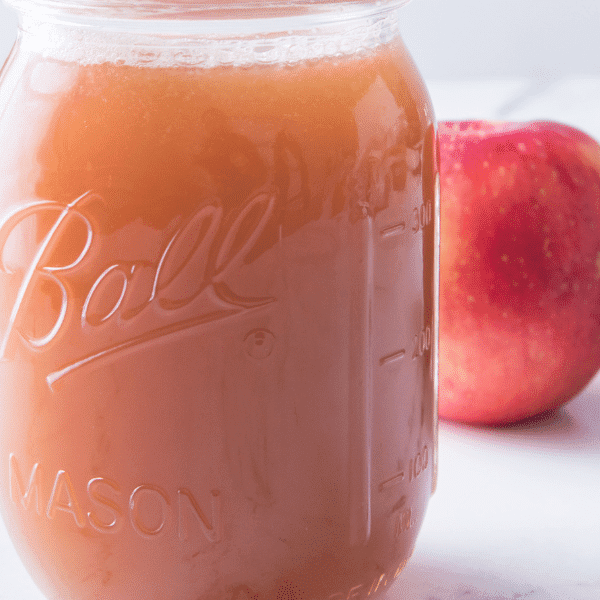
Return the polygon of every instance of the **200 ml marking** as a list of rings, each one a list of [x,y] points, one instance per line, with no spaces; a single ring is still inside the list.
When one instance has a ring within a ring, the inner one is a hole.
[[[400,360],[404,357],[406,353],[404,349],[401,349],[397,351],[385,356],[381,357],[379,362],[382,367],[391,363],[394,363]]]
[[[426,325],[419,333],[414,336],[413,341],[413,349],[412,358],[415,359],[425,355],[431,348],[432,340],[431,327]]]

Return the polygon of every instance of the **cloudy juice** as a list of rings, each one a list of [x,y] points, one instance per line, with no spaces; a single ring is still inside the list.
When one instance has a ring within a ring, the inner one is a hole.
[[[436,167],[433,117],[425,88],[398,38],[359,53],[327,55],[304,60],[194,66],[185,61],[76,59],[20,49],[5,68],[0,95],[0,294],[0,482],[2,514],[15,546],[36,582],[50,599],[245,600],[367,598],[388,589],[411,553],[433,484],[435,461],[435,377]]]

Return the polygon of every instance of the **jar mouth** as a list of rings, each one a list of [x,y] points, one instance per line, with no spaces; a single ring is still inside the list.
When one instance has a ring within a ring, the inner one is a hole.
[[[345,13],[372,12],[377,9],[384,12],[405,5],[411,0],[226,0],[146,0],[139,2],[132,0],[4,0],[22,14],[34,14],[42,18],[47,17],[73,18],[80,17],[91,18],[96,17],[126,19],[186,20],[207,19],[215,20],[237,18],[277,18],[311,14],[316,15],[331,14],[334,10],[341,18]]]
[[[189,7],[193,2],[148,2],[131,6],[127,0],[90,0],[84,5],[66,0],[9,0],[15,5],[25,7],[20,14],[21,44],[23,48],[47,58],[85,64],[103,62],[152,67],[210,68],[224,66],[240,67],[263,64],[289,65],[329,57],[358,56],[371,52],[400,38],[399,20],[397,8],[409,0],[393,0],[389,2],[313,2],[289,4],[257,0],[245,4],[245,12],[237,11],[237,0],[219,8],[194,0],[193,4],[199,11],[191,14],[183,6]],[[167,5],[173,9],[167,16],[161,10]],[[123,8],[123,12],[113,10],[116,4]],[[290,6],[297,7],[298,13],[288,10]],[[160,5],[159,13],[150,9]],[[34,9],[44,6],[43,12]]]

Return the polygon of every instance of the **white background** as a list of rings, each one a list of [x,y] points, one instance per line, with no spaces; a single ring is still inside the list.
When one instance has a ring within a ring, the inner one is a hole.
[[[414,0],[403,9],[405,39],[426,79],[465,79],[487,77],[507,78],[526,77],[537,81],[548,82],[566,75],[600,75],[600,2],[596,0]],[[16,33],[16,18],[0,1],[0,63],[4,60]]]
[[[412,559],[389,592],[387,600],[599,600],[600,590],[600,373],[588,388],[564,408],[545,421],[500,429],[476,428],[440,423],[440,478]],[[524,120],[538,118],[566,121],[587,131],[600,140],[600,0],[415,0],[403,9],[404,37],[429,85],[439,119],[479,118]],[[0,522],[0,600],[43,600],[17,557]],[[5,58],[16,31],[14,16],[0,4],[0,63]]]

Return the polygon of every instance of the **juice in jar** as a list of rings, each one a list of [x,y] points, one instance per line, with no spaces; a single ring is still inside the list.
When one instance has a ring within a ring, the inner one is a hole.
[[[398,37],[363,52],[292,61],[272,60],[262,64],[190,66],[174,60],[87,58],[20,48],[3,70],[0,122],[0,485],[2,514],[15,546],[36,582],[49,598],[65,600],[246,600],[367,598],[390,586],[411,554],[433,485],[435,454],[435,279],[436,267],[435,130],[428,94]]]

